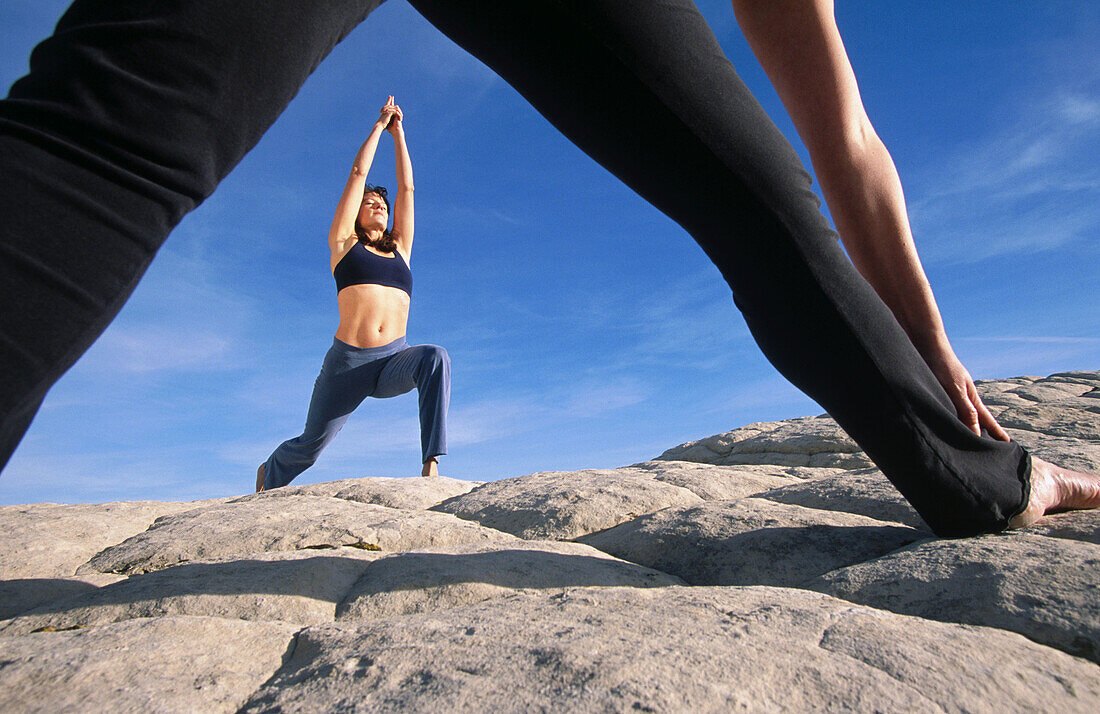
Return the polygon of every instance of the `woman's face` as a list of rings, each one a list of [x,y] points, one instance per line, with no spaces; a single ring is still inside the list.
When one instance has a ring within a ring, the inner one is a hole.
[[[385,202],[379,195],[372,193],[368,193],[364,196],[358,216],[360,224],[367,230],[385,230],[388,224],[388,209]]]

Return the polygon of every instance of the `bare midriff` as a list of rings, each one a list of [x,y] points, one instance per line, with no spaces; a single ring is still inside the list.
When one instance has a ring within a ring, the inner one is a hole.
[[[359,284],[346,287],[338,293],[340,321],[335,337],[341,341],[356,347],[367,348],[383,346],[406,335],[410,303],[410,296],[399,288],[370,284]]]

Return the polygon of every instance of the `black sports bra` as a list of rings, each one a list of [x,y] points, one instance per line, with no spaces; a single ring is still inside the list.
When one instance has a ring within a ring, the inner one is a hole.
[[[412,285],[411,271],[399,252],[395,250],[393,257],[381,256],[367,249],[361,242],[357,242],[341,259],[335,267],[333,274],[338,292],[351,285],[366,284],[374,284],[398,288],[411,295]]]

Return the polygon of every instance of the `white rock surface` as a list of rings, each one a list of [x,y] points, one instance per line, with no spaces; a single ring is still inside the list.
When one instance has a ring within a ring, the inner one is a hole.
[[[1075,469],[1093,472],[1100,470],[1100,372],[1068,372],[1044,378],[1028,377],[977,383],[984,401],[1013,438],[1037,456]]]
[[[1092,440],[1100,440],[1100,414],[1094,412],[1060,404],[1056,405],[1037,404],[1009,408],[997,417],[999,422],[1007,429],[1016,429],[1040,432],[1047,435]]]
[[[761,492],[835,473],[846,473],[842,470],[780,467],[766,465],[715,466],[693,462],[654,460],[637,464],[627,468],[636,469],[641,473],[651,475],[655,480],[684,488],[705,500],[727,500],[755,495]]]
[[[622,470],[590,470],[575,472],[546,472],[484,484],[464,495],[450,499],[433,508],[526,539],[569,539],[611,527],[642,515],[665,507],[700,503],[702,499],[687,489],[657,481],[651,475],[630,468]]]
[[[242,712],[320,710],[490,712],[561,711],[867,711],[945,712],[1047,710],[1056,701],[1060,712],[1091,712],[1100,695],[1100,671],[1094,665],[998,630],[969,628],[898,616],[799,591],[767,588],[582,588],[558,596],[520,595],[452,610],[393,618],[392,622],[325,625],[303,630],[292,658],[244,707]]]
[[[230,559],[192,562],[140,575],[63,600],[57,600],[0,625],[0,635],[26,634],[46,627],[66,629],[140,618],[185,615],[312,624],[334,621],[337,605],[378,555],[353,548],[264,553]]]
[[[957,541],[937,541],[830,418],[809,417],[754,425],[679,446],[658,459],[618,469],[544,473],[480,485],[448,479],[352,479],[207,502],[0,507],[0,619],[0,679],[4,711],[448,711],[949,711],[1094,712],[1100,691],[1100,511],[1049,516],[1027,532]],[[1043,458],[1075,468],[1100,470],[1100,372],[1077,372],[983,382],[978,387],[1018,441]]]
[[[716,501],[685,508],[669,508],[578,540],[620,558],[672,574],[693,585],[762,585],[797,586],[822,573],[883,555],[931,534],[893,523],[887,523],[858,515],[807,508],[751,498],[730,501]]]
[[[692,461],[720,465],[747,464],[764,464],[834,468],[864,468],[873,466],[872,462],[829,416],[795,418],[781,422],[757,423],[704,439],[686,443],[664,452],[658,459]]]
[[[35,578],[0,580],[0,620],[6,619],[53,601],[65,599],[95,590],[100,587],[125,579],[125,576],[113,574],[91,573],[80,577],[64,578]]]
[[[509,539],[507,535],[444,514],[427,511],[402,510],[326,497],[300,496],[292,498],[269,498],[222,504],[158,519],[148,530],[100,553],[79,569],[78,573],[93,572],[137,574],[195,560],[266,552],[341,546],[357,546],[389,552],[434,545]]]
[[[99,551],[145,530],[157,517],[208,506],[219,501],[193,502],[129,502],[67,505],[46,503],[0,507],[0,520],[5,534],[0,541],[0,619],[7,618],[54,600],[67,597],[120,580],[115,574],[89,573],[74,576],[78,568]]]
[[[158,517],[207,506],[214,502],[194,503],[152,502],[130,502],[68,505],[54,504],[36,504],[0,507],[0,521],[3,525],[4,538],[0,539],[0,579],[67,577],[74,575],[78,567],[101,550],[146,530]]]
[[[959,540],[936,540],[921,543],[893,554],[829,573],[810,586],[838,597],[890,611],[944,621],[983,625],[1020,633],[1030,639],[1100,663],[1100,545],[1021,533]]]
[[[1040,535],[1086,541],[1093,544],[1100,545],[1100,509],[1090,511],[1067,512],[1048,516],[1026,530],[1028,534]]]
[[[1040,458],[1077,470],[1093,473],[1100,472],[1100,442],[1051,436],[1035,431],[1008,428],[1006,430],[1012,439]]]
[[[449,498],[468,492],[481,483],[445,477],[424,478],[420,477],[398,478],[368,477],[294,486],[288,486],[242,497],[234,502],[307,495],[332,497],[352,501],[404,509],[427,509]]]
[[[68,632],[43,632],[1,640],[0,690],[5,712],[122,712],[138,714],[150,712],[233,712],[280,667],[293,642],[297,627],[282,623],[259,623],[213,618],[165,617],[117,623]]]
[[[918,529],[929,530],[924,521],[877,468],[846,471],[810,481],[800,482],[757,494],[758,498],[806,507],[864,515],[878,520],[902,523]]]
[[[513,544],[470,545],[420,550],[388,556],[371,563],[352,591],[337,609],[337,619],[350,621],[374,619],[413,613],[437,611],[529,591],[559,592],[576,587],[658,587],[684,584],[679,578],[613,558],[598,550],[581,544],[550,541],[521,541]]]

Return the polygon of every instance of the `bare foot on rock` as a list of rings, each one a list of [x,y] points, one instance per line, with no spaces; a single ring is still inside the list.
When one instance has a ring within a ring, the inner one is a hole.
[[[262,463],[257,469],[256,488],[255,490],[257,493],[265,491],[265,464]]]
[[[1045,514],[1070,510],[1090,509],[1100,507],[1100,476],[1071,470],[1044,461],[1033,456],[1032,461],[1031,486],[1028,505],[1024,511],[1011,519],[1009,527],[1013,529],[1023,528],[1033,524]]]
[[[439,477],[438,468],[438,463],[435,457],[431,457],[423,464],[422,477]]]

